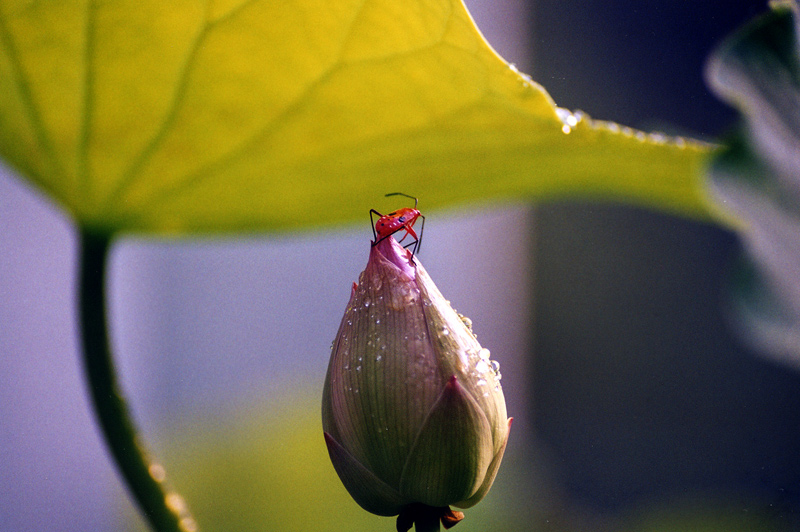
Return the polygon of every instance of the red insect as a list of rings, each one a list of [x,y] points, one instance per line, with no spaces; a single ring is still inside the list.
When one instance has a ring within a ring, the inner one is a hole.
[[[412,256],[416,254],[421,244],[421,240],[424,229],[425,216],[417,209],[418,202],[418,198],[399,192],[386,194],[387,197],[398,195],[407,197],[414,200],[415,204],[414,208],[402,208],[385,215],[380,213],[374,209],[370,209],[370,216],[373,227],[374,240],[372,244],[373,246],[401,230],[406,232],[398,242],[402,242],[409,235],[415,240],[404,246],[406,248],[413,246],[412,251]],[[423,221],[418,236],[413,227],[420,217]],[[377,223],[373,218],[373,214],[378,215]]]

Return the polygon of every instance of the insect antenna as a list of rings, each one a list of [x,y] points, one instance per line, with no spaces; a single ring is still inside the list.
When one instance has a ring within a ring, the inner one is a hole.
[[[384,196],[386,197],[393,196],[397,196],[397,195],[406,197],[414,200],[415,202],[415,210],[418,206],[418,198],[401,192],[396,192],[392,193],[389,193]]]

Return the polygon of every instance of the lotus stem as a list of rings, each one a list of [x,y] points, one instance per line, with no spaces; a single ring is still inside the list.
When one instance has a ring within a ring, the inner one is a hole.
[[[129,490],[154,532],[193,532],[198,528],[181,496],[166,489],[164,468],[151,459],[144,449],[119,384],[109,342],[106,285],[108,258],[111,240],[109,235],[83,229],[81,233],[80,252],[79,311],[84,367],[95,413],[110,451]]]

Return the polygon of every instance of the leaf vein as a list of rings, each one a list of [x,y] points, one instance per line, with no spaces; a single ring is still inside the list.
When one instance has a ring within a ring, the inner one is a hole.
[[[207,35],[211,26],[208,20],[209,2],[206,2],[206,15],[203,23],[189,49],[178,76],[171,101],[159,128],[133,160],[105,201],[106,209],[114,208],[126,191],[138,178],[147,163],[156,152],[174,125],[188,87],[189,78],[199,50]]]
[[[197,185],[205,179],[216,175],[215,171],[226,166],[245,154],[262,139],[273,133],[282,126],[292,113],[300,109],[305,102],[311,97],[315,90],[319,86],[338,69],[339,63],[318,78],[290,105],[280,114],[263,127],[241,142],[235,148],[183,177],[173,184],[162,189],[156,190],[146,202],[151,209],[155,209],[157,204],[162,204],[180,193]],[[137,209],[134,216],[141,219],[141,210]]]
[[[286,118],[299,108],[310,98],[316,88],[326,80],[344,64],[341,58],[349,37],[345,36],[342,41],[333,61],[330,67],[308,86],[304,92],[300,95],[277,116],[247,139],[243,140],[239,145],[227,153],[180,179],[173,185],[160,189],[156,189],[147,203],[152,206],[164,202],[181,191],[194,186],[208,176],[214,174],[214,169],[222,167],[232,162],[245,153],[256,143],[261,139],[273,133]],[[204,35],[245,8],[260,0],[246,0],[235,9],[223,16],[206,25],[202,33]],[[347,36],[351,32],[360,14],[363,10],[367,0],[362,0],[360,6],[355,11],[351,20]],[[141,212],[135,210],[134,218],[141,218]],[[194,54],[199,46],[199,39],[193,51]],[[117,197],[122,194],[121,190]]]
[[[88,0],[87,4],[85,25],[84,66],[82,94],[82,103],[83,109],[79,136],[77,164],[77,171],[79,195],[85,203],[89,198],[91,193],[91,178],[89,162],[89,154],[92,137],[91,133],[94,110],[94,38],[96,7],[94,0]]]
[[[48,157],[52,172],[62,179],[65,173],[58,158],[53,144],[44,125],[40,111],[35,102],[34,96],[28,81],[13,38],[9,29],[4,13],[0,9],[0,43],[5,49],[10,62],[17,89],[40,148],[43,153]],[[57,181],[52,179],[51,183]]]

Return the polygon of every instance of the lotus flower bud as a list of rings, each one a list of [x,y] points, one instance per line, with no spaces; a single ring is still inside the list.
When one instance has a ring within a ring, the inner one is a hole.
[[[323,393],[322,414],[324,435],[333,466],[350,495],[367,511],[384,516],[398,515],[398,530],[406,530],[433,510],[447,529],[464,516],[449,509],[449,505],[467,509],[481,500],[491,487],[503,455],[510,427],[497,364],[489,359],[489,351],[481,347],[471,329],[471,321],[456,313],[443,297],[416,257],[391,238],[386,238],[371,247],[368,263],[353,290],[333,346]]]

